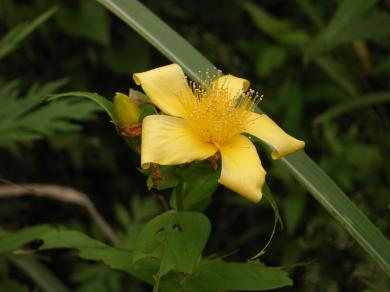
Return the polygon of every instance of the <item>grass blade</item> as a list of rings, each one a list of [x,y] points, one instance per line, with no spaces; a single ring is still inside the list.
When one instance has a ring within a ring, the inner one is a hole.
[[[382,268],[390,277],[390,243],[378,229],[340,189],[303,151],[302,151],[281,159],[283,163],[286,167],[318,201],[353,237],[363,248]],[[184,39],[164,23],[144,6],[136,0],[97,0],[119,17],[160,51],[171,61],[180,64],[191,78],[196,79],[196,71],[213,68],[213,65]]]
[[[319,124],[341,115],[359,108],[383,103],[390,102],[390,92],[386,92],[382,93],[379,93],[367,95],[356,99],[352,99],[330,108],[315,118],[314,123]]]
[[[22,41],[44,22],[52,16],[57,10],[56,6],[46,11],[34,20],[30,22],[26,22],[18,25],[6,34],[0,41],[0,59],[1,59],[16,49],[20,42]]]
[[[387,275],[390,275],[390,243],[380,231],[367,217],[345,194],[315,162],[307,155],[303,150],[280,159],[286,167],[294,176],[313,196],[353,237],[374,260],[380,265]]]
[[[43,264],[31,257],[22,256],[20,257],[10,257],[11,262],[12,262],[19,268],[24,271],[26,275],[32,279],[43,291],[48,292],[70,292],[70,290]]]

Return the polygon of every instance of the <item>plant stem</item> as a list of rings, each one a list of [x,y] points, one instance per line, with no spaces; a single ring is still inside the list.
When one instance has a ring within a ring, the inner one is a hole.
[[[177,187],[175,194],[176,198],[176,207],[177,211],[183,211],[184,207],[183,189],[183,184],[181,181]]]

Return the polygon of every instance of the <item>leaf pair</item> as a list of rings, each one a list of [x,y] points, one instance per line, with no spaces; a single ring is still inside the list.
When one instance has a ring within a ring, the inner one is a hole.
[[[47,225],[40,225],[27,228],[14,233],[10,233],[0,236],[0,255],[7,255],[16,261],[25,262],[31,259],[31,253],[52,249],[75,249],[79,251],[79,256],[84,259],[103,262],[111,268],[123,271],[149,284],[154,284],[153,275],[157,275],[156,280],[160,282],[161,291],[206,291],[237,290],[266,290],[291,285],[291,281],[285,272],[278,268],[269,268],[257,262],[239,263],[228,263],[221,260],[214,260],[202,259],[201,255],[208,238],[211,228],[208,219],[203,214],[194,212],[180,212],[170,211],[156,217],[146,225],[137,239],[134,251],[129,250],[124,247],[112,247],[91,238],[77,231],[69,230],[63,227],[54,228]],[[65,287],[57,286],[60,291],[66,291]],[[34,248],[31,243],[40,242]],[[45,291],[54,291],[50,288]]]

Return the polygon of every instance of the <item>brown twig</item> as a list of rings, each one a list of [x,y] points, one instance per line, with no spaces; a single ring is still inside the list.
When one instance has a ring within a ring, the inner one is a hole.
[[[16,184],[2,179],[2,181],[8,184],[4,185],[0,185],[0,199],[17,198],[29,195],[35,195],[33,196],[48,198],[68,203],[72,203],[80,205],[86,208],[89,214],[101,230],[112,243],[116,246],[120,242],[116,234],[107,222],[98,211],[87,195],[75,189],[58,185],[46,184]]]

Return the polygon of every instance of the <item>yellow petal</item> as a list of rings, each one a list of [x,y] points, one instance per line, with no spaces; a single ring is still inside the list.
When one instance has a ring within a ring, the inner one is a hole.
[[[298,140],[284,132],[275,122],[266,115],[262,114],[250,113],[250,116],[248,120],[248,123],[245,128],[245,132],[257,137],[262,140],[268,144],[273,148],[272,157],[273,159],[277,159],[304,148],[306,142]]]
[[[250,83],[248,80],[236,77],[232,75],[225,75],[220,77],[214,81],[214,85],[218,87],[216,88],[222,89],[227,91],[231,99],[238,98],[241,94],[241,93],[246,91],[249,89]]]
[[[141,85],[144,91],[154,104],[163,112],[170,115],[182,117],[184,116],[185,112],[181,99],[193,98],[193,95],[186,78],[180,66],[176,64],[172,64],[141,73],[135,73],[133,77],[136,84]]]
[[[261,190],[265,180],[265,176],[266,172],[262,166],[261,162],[255,147],[249,139],[242,135],[237,135],[228,143],[219,146],[222,159],[222,166],[221,175],[219,182],[236,193],[254,202],[260,201],[262,194]]]
[[[202,160],[214,155],[218,149],[213,144],[205,142],[189,128],[188,124],[181,118],[174,117],[163,115],[152,115],[144,118],[142,126],[141,161],[141,168],[148,168],[150,163],[157,163],[163,165],[173,165],[191,162],[195,160]]]

